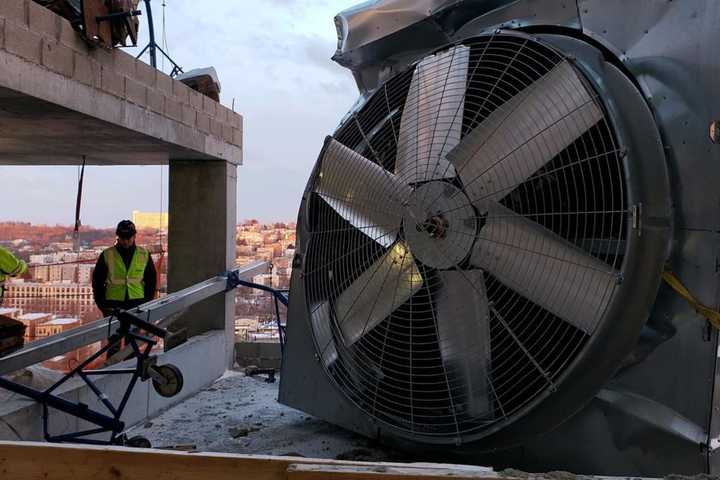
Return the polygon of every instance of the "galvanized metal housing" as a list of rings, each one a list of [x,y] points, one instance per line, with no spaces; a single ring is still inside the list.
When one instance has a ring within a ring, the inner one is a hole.
[[[718,305],[717,253],[720,192],[716,185],[720,172],[720,154],[708,139],[708,126],[719,118],[720,106],[714,101],[720,64],[712,49],[720,5],[708,0],[673,2],[605,0],[421,1],[386,0],[367,3],[338,15],[339,48],[334,60],[353,71],[363,99],[354,110],[358,111],[384,83],[433,53],[475,37],[498,35],[519,35],[552,48],[571,60],[598,93],[619,142],[627,152],[626,169],[629,204],[633,209],[633,233],[628,240],[622,295],[607,316],[617,319],[577,358],[554,394],[527,410],[525,415],[484,438],[459,445],[435,446],[399,434],[365,416],[330,380],[317,356],[307,309],[300,257],[293,275],[288,328],[288,346],[283,368],[280,400],[362,434],[417,451],[424,449],[430,458],[483,463],[532,471],[565,470],[586,474],[660,476],[672,473],[717,473],[720,421],[713,407],[720,395],[716,371],[718,333],[668,286],[658,286],[661,270],[669,267],[705,305]],[[300,213],[298,253],[306,251],[305,206]],[[312,194],[315,183],[311,180],[304,201]],[[628,328],[620,336],[616,329],[623,325]]]

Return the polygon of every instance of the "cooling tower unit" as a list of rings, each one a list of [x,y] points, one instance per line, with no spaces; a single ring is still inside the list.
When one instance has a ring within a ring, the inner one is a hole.
[[[337,16],[340,44],[334,59],[354,72],[362,97],[323,146],[301,204],[279,401],[389,445],[435,461],[476,463],[534,471],[565,470],[588,474],[657,476],[672,473],[716,472],[713,450],[719,447],[717,417],[713,415],[717,334],[706,319],[662,280],[672,274],[704,305],[717,306],[720,159],[708,136],[708,127],[720,112],[715,104],[719,60],[700,46],[711,44],[720,9],[714,2],[587,1],[385,1],[367,3]]]

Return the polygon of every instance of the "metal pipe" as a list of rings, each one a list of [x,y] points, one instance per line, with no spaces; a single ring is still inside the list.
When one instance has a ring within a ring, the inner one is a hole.
[[[122,422],[98,413],[88,408],[82,408],[77,404],[53,395],[48,395],[30,388],[4,379],[0,376],[0,387],[29,398],[41,403],[45,403],[49,407],[68,413],[81,419],[110,430],[115,429],[123,430],[124,426]]]
[[[150,0],[144,0],[145,5],[146,9],[146,13],[148,18],[149,34],[150,40],[148,46],[151,63],[152,68],[157,68],[156,44],[155,39],[154,21],[153,20],[152,9]]]

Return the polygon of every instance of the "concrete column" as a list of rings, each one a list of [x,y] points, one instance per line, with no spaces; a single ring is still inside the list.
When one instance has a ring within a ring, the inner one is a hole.
[[[233,267],[235,262],[235,241],[237,217],[237,166],[224,161],[190,160],[171,160],[169,171],[168,291],[174,292],[217,275]],[[194,336],[212,330],[225,330],[227,339],[226,356],[230,367],[233,358],[234,336],[234,291],[224,296],[220,295],[193,306],[178,320],[173,324],[172,330],[187,329],[188,336]]]

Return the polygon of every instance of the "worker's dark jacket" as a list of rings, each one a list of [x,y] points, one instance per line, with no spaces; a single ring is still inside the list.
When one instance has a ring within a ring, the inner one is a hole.
[[[102,310],[104,314],[108,314],[112,309],[117,308],[126,310],[136,307],[153,299],[155,295],[157,284],[157,273],[151,256],[149,258],[144,273],[143,281],[144,283],[144,298],[137,300],[129,300],[126,295],[126,300],[122,302],[106,300],[106,285],[109,270],[102,253],[98,259],[93,273],[92,284],[94,300],[98,307]],[[135,245],[128,249],[124,248],[116,244],[114,248],[119,252],[125,264],[126,268],[129,268],[136,248]]]

